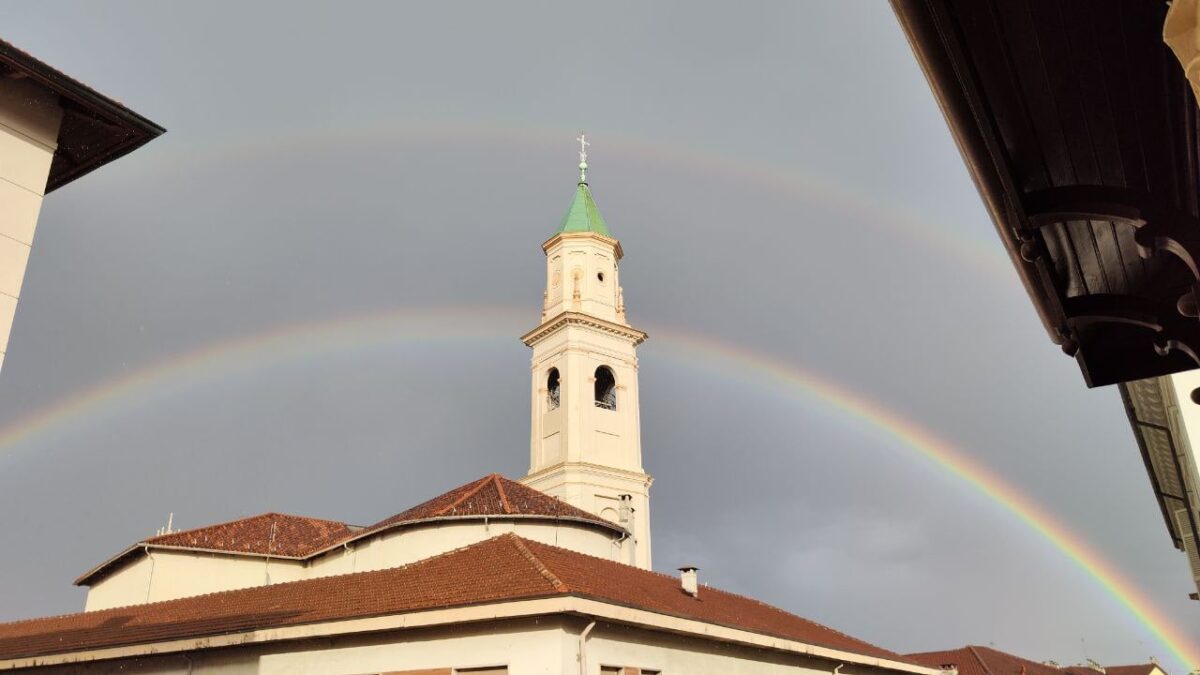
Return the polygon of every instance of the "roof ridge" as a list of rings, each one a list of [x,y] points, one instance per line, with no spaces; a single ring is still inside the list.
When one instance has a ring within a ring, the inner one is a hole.
[[[790,616],[812,625],[853,640],[862,641],[861,639],[822,623],[795,613],[757,598],[715,587],[705,585],[704,589],[709,592],[713,592],[747,601]],[[626,565],[617,561],[543,542],[526,539],[514,533],[501,536],[512,536],[523,543],[528,542],[561,550],[577,555],[629,568],[639,572],[659,577],[673,582],[677,581],[678,577],[659,571]],[[906,657],[904,654],[873,645],[877,648],[899,657]],[[529,555],[537,556],[531,550]]]
[[[491,477],[496,487],[505,513],[508,514],[513,514],[515,510],[508,498],[503,482],[506,478],[498,473],[493,473]]]
[[[976,650],[976,645],[967,645],[966,649],[976,660],[985,673],[991,673],[991,670],[980,654]]]
[[[531,551],[525,545],[523,538],[513,533],[509,533],[501,536],[508,539],[520,553],[524,557],[528,560],[541,575],[547,579],[556,591],[562,593],[566,593],[570,592],[570,588],[556,575]]]
[[[529,540],[514,533],[510,535],[516,537],[524,542],[529,542],[561,550],[567,551],[570,553],[606,562],[624,566],[638,571],[673,580],[677,578],[673,575],[651,569],[646,569],[625,564],[617,561],[568,548],[534,540]]]
[[[274,512],[265,512],[257,514],[233,519],[211,524],[159,534],[139,540],[135,545],[140,544],[149,543],[156,539],[171,536],[187,534],[213,528],[271,516],[278,515]]]
[[[450,504],[434,511],[433,515],[442,515],[454,509],[460,505],[465,501],[479,492],[487,483],[490,478],[492,478],[492,474],[477,480],[473,488],[469,490]]]
[[[153,540],[169,536],[183,535],[213,528],[265,518],[277,518],[316,521],[350,527],[347,522],[272,511],[256,514],[196,527],[159,534],[136,541],[135,546],[153,542]]]

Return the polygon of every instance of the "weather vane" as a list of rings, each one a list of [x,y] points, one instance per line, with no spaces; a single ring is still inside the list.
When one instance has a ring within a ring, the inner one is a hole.
[[[586,141],[586,134],[582,132],[580,136],[576,139],[580,144],[579,156],[580,160],[579,166],[580,172],[580,183],[587,183],[587,177],[586,172],[588,167],[587,162],[587,147],[591,144]]]

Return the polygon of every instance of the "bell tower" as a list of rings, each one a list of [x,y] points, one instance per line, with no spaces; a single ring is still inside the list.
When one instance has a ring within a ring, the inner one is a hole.
[[[653,479],[642,470],[636,348],[647,334],[628,325],[617,265],[623,254],[620,243],[612,237],[593,200],[587,180],[587,139],[580,135],[580,178],[573,200],[556,233],[541,246],[546,256],[546,281],[540,325],[521,338],[532,350],[532,381],[531,468],[523,483],[624,526],[631,534],[625,563],[650,569],[649,489]]]

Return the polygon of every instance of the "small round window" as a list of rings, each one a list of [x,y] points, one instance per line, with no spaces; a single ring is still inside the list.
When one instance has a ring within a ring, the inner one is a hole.
[[[605,276],[603,272],[598,272],[597,274],[597,278],[602,284],[605,280]]]

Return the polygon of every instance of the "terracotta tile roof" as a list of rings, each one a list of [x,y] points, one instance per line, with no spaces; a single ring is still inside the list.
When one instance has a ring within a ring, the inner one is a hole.
[[[344,523],[307,517],[276,513],[267,513],[219,524],[157,536],[144,540],[141,544],[299,558],[322,549],[353,534],[353,530]]]
[[[0,660],[184,638],[195,638],[251,630],[513,600],[572,595],[882,658],[906,660],[891,652],[749,598],[702,586],[698,599],[683,593],[676,578],[523,539],[511,533],[402,567],[230,591],[156,603],[0,624]]]
[[[142,541],[85,573],[75,580],[75,585],[87,585],[118,568],[119,564],[147,545],[221,551],[232,553],[297,558],[307,558],[341,542],[364,538],[387,528],[431,519],[479,516],[501,516],[563,518],[592,522],[619,532],[624,530],[616,524],[498,474],[489,475],[454,489],[367,528],[356,528],[340,522],[276,513],[270,513],[150,538]]]
[[[908,658],[932,667],[952,666],[957,667],[960,675],[1064,675],[1065,669],[1037,662],[984,646],[969,646],[958,649],[943,651],[909,654]],[[1083,669],[1092,675],[1102,675],[1097,671]]]
[[[1146,664],[1121,665],[1117,666],[1106,666],[1104,670],[1104,675],[1151,675],[1156,668],[1161,670],[1161,666],[1154,663]]]
[[[932,667],[955,666],[961,675],[1065,675],[1151,675],[1158,666],[1152,663],[1148,664],[1104,667],[1103,671],[1087,666],[1077,666],[1059,667],[1033,661],[985,646],[969,646],[958,649],[910,654],[906,656],[910,659]]]
[[[664,614],[703,621],[871,656],[906,661],[904,657],[814,622],[789,613],[760,601],[702,585],[696,598],[682,591],[678,577],[649,571],[619,563],[600,559],[541,543],[520,539],[521,543],[565,585],[569,593]]]
[[[452,490],[380,522],[367,529],[371,532],[402,523],[438,518],[469,516],[496,516],[505,515],[568,518],[594,522],[619,530],[618,526],[609,521],[498,474],[492,474]]]

